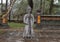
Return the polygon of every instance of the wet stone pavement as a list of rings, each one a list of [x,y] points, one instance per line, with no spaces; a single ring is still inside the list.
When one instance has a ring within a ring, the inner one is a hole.
[[[6,32],[0,35],[0,42],[60,42],[60,32],[35,32],[35,37],[28,39],[30,38],[23,38],[22,36],[22,32],[18,31],[6,31]]]

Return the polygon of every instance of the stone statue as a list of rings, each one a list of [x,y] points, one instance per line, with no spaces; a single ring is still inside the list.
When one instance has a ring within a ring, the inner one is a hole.
[[[34,18],[34,17],[31,13],[31,9],[28,5],[27,12],[28,13],[24,15],[24,19],[23,20],[25,24],[25,29],[24,30],[23,37],[32,37],[34,33],[33,30]]]

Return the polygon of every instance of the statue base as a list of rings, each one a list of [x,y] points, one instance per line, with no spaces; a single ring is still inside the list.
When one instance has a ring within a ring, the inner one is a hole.
[[[28,38],[29,39],[35,37],[35,35],[32,31],[30,35],[29,32],[27,35],[24,31],[23,36],[23,38]]]

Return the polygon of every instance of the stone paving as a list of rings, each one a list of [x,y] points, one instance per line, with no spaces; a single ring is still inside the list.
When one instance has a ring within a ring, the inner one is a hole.
[[[34,33],[36,33],[34,38],[30,39],[29,38],[27,39],[28,38],[23,38],[22,36],[22,32],[12,31],[11,33],[11,31],[3,33],[5,34],[0,35],[0,42],[60,42],[60,30],[50,30],[48,31],[47,29],[46,31],[40,32],[38,31]],[[12,35],[9,35],[10,34]]]

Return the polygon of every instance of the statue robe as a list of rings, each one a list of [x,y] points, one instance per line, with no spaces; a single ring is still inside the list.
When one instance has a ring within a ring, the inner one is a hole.
[[[23,36],[29,36],[29,20],[28,15],[30,14],[26,14],[25,13],[24,18],[23,20],[25,24],[25,28],[24,31]],[[34,18],[34,17],[31,13],[31,20],[30,18],[31,26],[31,34],[33,35],[34,34],[33,30]]]

